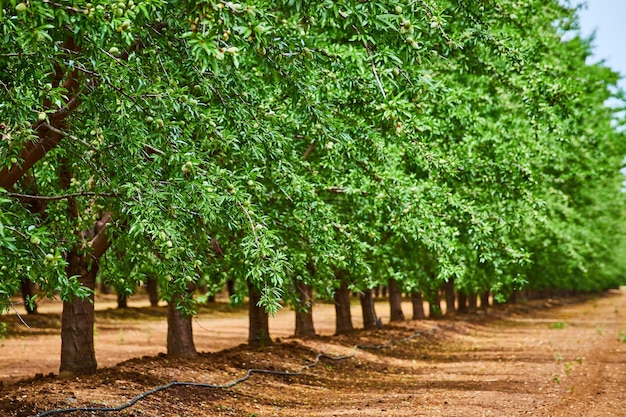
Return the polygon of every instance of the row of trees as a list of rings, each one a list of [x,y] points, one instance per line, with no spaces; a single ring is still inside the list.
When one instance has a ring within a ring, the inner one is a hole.
[[[308,312],[312,295],[338,300],[353,290],[367,295],[378,284],[388,285],[393,294],[409,293],[435,303],[441,287],[447,286],[465,297],[490,291],[503,298],[517,288],[597,291],[623,282],[623,206],[619,174],[626,143],[616,113],[603,103],[615,93],[618,75],[600,64],[587,64],[591,45],[578,34],[576,10],[549,0],[468,1],[458,0],[390,1],[218,1],[150,0],[91,1],[0,1],[0,174],[0,302],[6,307],[24,279],[38,284],[47,295],[59,294],[63,301],[61,372],[90,373],[97,369],[93,343],[93,292],[98,274],[122,292],[149,278],[156,279],[169,306],[168,352],[173,355],[194,354],[190,317],[194,311],[193,290],[200,282],[214,292],[232,279],[236,297],[251,297],[251,342],[267,342],[267,317],[286,302]]]

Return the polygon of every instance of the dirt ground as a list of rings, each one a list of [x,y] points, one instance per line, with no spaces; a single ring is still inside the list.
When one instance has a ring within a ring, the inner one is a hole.
[[[289,337],[293,332],[293,313],[285,309],[270,321],[272,336],[279,339],[273,346],[255,349],[245,346],[247,322],[245,309],[230,309],[223,302],[203,309],[194,321],[196,347],[203,353],[193,360],[176,360],[165,357],[165,308],[150,308],[143,299],[132,299],[126,312],[115,310],[112,298],[97,299],[96,351],[100,369],[94,376],[63,379],[58,377],[60,315],[58,302],[42,302],[39,315],[24,317],[32,328],[26,330],[15,314],[0,316],[0,416],[35,416],[52,409],[117,407],[154,388],[175,381],[222,385],[243,377],[249,368],[294,372],[302,370],[300,375],[253,374],[248,380],[227,389],[177,385],[146,396],[119,412],[79,411],[50,414],[76,417],[93,416],[173,417],[178,416],[460,416],[626,416],[626,289],[587,299],[535,301],[493,308],[486,314],[435,320],[408,321],[375,331],[357,331],[349,335],[333,337],[334,313],[333,305],[316,304],[314,317],[319,337],[303,340]],[[388,323],[388,306],[382,302],[376,307],[384,323]],[[320,358],[317,366],[302,369],[313,362],[320,351],[339,359]],[[355,302],[354,321],[357,327],[360,307]],[[404,314],[411,314],[407,303]]]

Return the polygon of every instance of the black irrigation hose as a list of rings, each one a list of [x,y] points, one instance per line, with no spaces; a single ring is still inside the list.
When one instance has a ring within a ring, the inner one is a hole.
[[[250,378],[252,374],[256,373],[261,374],[268,374],[286,376],[296,376],[301,375],[304,371],[317,365],[320,359],[324,358],[337,361],[353,358],[355,353],[349,355],[339,356],[331,356],[320,352],[311,363],[303,366],[297,371],[292,372],[288,371],[276,371],[264,369],[248,369],[245,375],[224,385],[203,383],[174,381],[162,386],[158,386],[135,397],[129,401],[116,407],[79,407],[60,409],[54,409],[39,413],[34,417],[42,417],[57,414],[75,412],[81,411],[86,412],[114,412],[123,410],[132,406],[141,400],[151,395],[174,386],[189,386],[218,389],[227,389],[245,381]]]
[[[227,389],[245,381],[251,377],[253,373],[287,376],[295,376],[302,375],[304,371],[317,365],[320,359],[324,358],[337,361],[353,358],[357,353],[340,356],[331,356],[320,352],[311,363],[303,366],[297,371],[292,372],[288,371],[276,371],[264,369],[248,369],[245,375],[224,385],[190,382],[174,381],[162,386],[157,387],[138,395],[129,401],[116,407],[80,407],[60,409],[55,409],[39,413],[34,417],[44,417],[49,415],[82,411],[85,412],[115,412],[123,410],[132,406],[141,400],[151,395],[174,386],[189,386],[205,388],[222,389]],[[398,343],[406,342],[421,335],[421,331],[417,331],[407,337],[398,339],[391,338],[387,343],[376,345],[355,345],[353,349],[370,350],[381,349],[386,348]],[[428,333],[432,332],[438,327],[434,326]]]

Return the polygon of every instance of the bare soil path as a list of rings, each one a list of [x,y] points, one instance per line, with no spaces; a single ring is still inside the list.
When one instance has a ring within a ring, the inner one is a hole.
[[[55,376],[27,377],[57,371],[60,340],[54,324],[54,305],[35,322],[30,331],[17,326],[16,317],[0,316],[0,320],[8,323],[4,337],[0,342],[0,416],[32,416],[53,408],[117,406],[150,389],[176,380],[220,384],[242,377],[249,368],[297,371],[313,360],[318,352],[354,357],[337,361],[325,359],[299,376],[254,375],[247,381],[226,390],[192,387],[173,387],[149,396],[120,412],[75,412],[56,415],[85,416],[392,416],[626,416],[626,291],[612,291],[602,296],[584,300],[530,302],[491,310],[488,315],[429,321],[409,321],[372,332],[359,331],[346,336],[332,337],[334,318],[332,305],[316,305],[315,320],[320,337],[304,340],[292,339],[293,313],[286,310],[271,320],[272,335],[282,340],[270,347],[254,349],[238,345],[246,340],[247,322],[244,309],[227,313],[224,303],[202,311],[193,323],[198,351],[207,352],[192,360],[174,360],[158,354],[165,351],[164,310],[135,305],[124,315],[115,310],[98,310],[96,345],[100,370],[94,376],[66,379]],[[387,305],[377,306],[386,324]],[[356,343],[380,348],[353,349]],[[102,309],[110,300],[98,300]]]

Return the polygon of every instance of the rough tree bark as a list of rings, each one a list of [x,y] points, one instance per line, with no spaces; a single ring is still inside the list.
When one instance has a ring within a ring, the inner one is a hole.
[[[455,303],[454,280],[451,278],[444,282],[443,287],[446,304],[446,316],[455,316],[456,312]]]
[[[402,294],[399,286],[394,279],[389,279],[388,284],[389,293],[390,313],[390,321],[401,321],[405,320],[401,305],[402,299]]]
[[[171,357],[192,357],[198,355],[193,340],[192,317],[177,307],[184,301],[184,297],[189,296],[186,294],[174,294],[168,305],[168,309],[167,320],[168,324],[167,329],[167,354]]]
[[[363,320],[363,324],[365,329],[382,328],[382,321],[378,318],[375,310],[374,295],[374,289],[368,289],[360,294],[360,301],[362,310]]]
[[[490,291],[486,291],[480,294],[480,309],[483,310],[487,310],[487,309],[489,306]]]
[[[111,220],[111,216],[108,212],[96,223],[93,232],[93,238],[87,243],[85,248],[81,247],[75,247],[66,255],[67,265],[66,272],[68,277],[77,276],[81,286],[85,287],[91,291],[90,296],[84,299],[75,297],[63,303],[61,338],[61,360],[60,373],[68,375],[76,375],[91,374],[95,372],[97,367],[93,337],[94,325],[94,293],[97,273],[99,268],[99,260],[110,244],[106,234],[106,227]],[[87,238],[87,234],[83,234],[83,239]]]
[[[294,278],[294,282],[298,298],[295,308],[295,335],[308,337],[315,336],[315,332],[312,313],[313,299],[313,295],[312,286],[304,283]]]
[[[351,317],[350,305],[351,301],[350,292],[344,277],[346,272],[336,270],[335,275],[341,286],[335,291],[334,298],[336,317],[336,334],[343,334],[351,332],[354,330]]]
[[[122,309],[128,308],[128,298],[127,294],[120,292],[118,292],[117,295],[117,308]]]
[[[230,279],[229,278],[226,282],[227,294],[228,292],[229,297],[232,297],[236,292],[235,288],[235,284],[234,280]]]
[[[259,306],[258,303],[261,297],[261,294],[251,282],[248,282],[249,298],[249,330],[248,341],[249,345],[258,347],[267,346],[272,344],[269,331],[269,319],[268,314],[263,307]]]
[[[457,312],[461,313],[463,314],[468,312],[467,299],[467,295],[463,292],[458,290],[457,295],[458,303]]]
[[[94,297],[93,292],[87,298],[83,299],[75,297],[68,301],[63,302],[61,338],[62,342],[61,349],[61,358],[60,373],[66,375],[82,375],[95,373],[97,366],[95,354],[93,329],[94,325]],[[87,258],[75,249],[67,255],[67,276],[78,276],[81,285],[93,291],[95,287],[95,280],[98,268],[97,262],[92,263],[91,268]]]
[[[411,299],[413,311],[413,320],[420,320],[426,318],[423,303],[423,298],[421,292],[415,290],[411,295]]]

